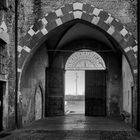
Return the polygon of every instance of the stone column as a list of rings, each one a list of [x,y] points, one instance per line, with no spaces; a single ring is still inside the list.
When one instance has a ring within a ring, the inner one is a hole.
[[[45,103],[46,108],[45,115],[48,116],[57,116],[64,115],[64,69],[62,67],[62,60],[61,62],[59,58],[57,59],[56,59],[55,63],[52,64],[54,65],[49,68],[47,68],[47,74],[46,91],[47,91],[46,94],[46,105]]]

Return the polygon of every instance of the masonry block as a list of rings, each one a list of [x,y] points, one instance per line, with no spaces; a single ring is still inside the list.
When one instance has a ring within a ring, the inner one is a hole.
[[[97,25],[100,19],[100,17],[94,16],[93,17],[93,18],[91,22],[92,23],[95,25]]]
[[[28,47],[31,49],[36,46],[37,43],[35,39],[34,41],[34,38],[32,38],[29,43]]]
[[[50,22],[51,21],[56,19],[57,17],[56,13],[55,12],[51,12],[45,17],[46,19],[46,20]]]
[[[65,15],[61,18],[63,23],[70,21],[74,19],[74,17],[73,13],[72,13]]]
[[[28,35],[29,33],[31,37],[32,36],[36,33],[35,32],[31,27],[28,32]]]
[[[66,4],[65,7],[63,7],[61,8],[63,13],[67,14],[72,11],[73,11],[73,4]]]
[[[120,42],[120,44],[123,50],[124,49],[128,47],[128,45],[127,41],[123,38]]]
[[[112,20],[111,25],[113,25],[117,31],[120,31],[124,28],[121,22],[120,22],[115,19],[113,19],[113,22]]]
[[[48,32],[57,27],[56,21],[51,21],[53,22],[49,22],[46,27],[46,28]]]
[[[83,3],[75,2],[77,3],[73,3],[73,10],[83,10]]]
[[[130,40],[129,39],[132,35],[128,33],[124,36],[125,41],[126,40]]]
[[[35,33],[35,37],[38,37],[36,38],[41,39],[44,35],[45,34],[41,34],[43,33],[39,31],[36,35]]]
[[[81,11],[74,11],[73,13],[74,19],[81,19],[83,12]]]
[[[119,32],[115,31],[112,35],[117,42],[120,43],[123,39],[123,38]]]
[[[99,15],[98,15],[103,21],[104,19],[104,21],[108,19],[109,15],[108,13],[104,11],[100,11]]]
[[[38,38],[39,36],[38,37],[36,33],[32,38],[38,43],[40,38]]]
[[[63,16],[63,13],[61,8],[56,10],[55,11],[55,12],[58,18],[59,17]]]
[[[105,23],[102,19],[100,19],[97,25],[98,26],[105,31],[107,31],[109,29],[110,25]]]
[[[137,65],[137,60],[134,56],[134,54],[132,50],[130,51],[129,52],[128,50],[127,55],[131,64],[131,66],[135,68]]]
[[[28,43],[31,38],[31,36],[27,33],[20,41],[19,43],[21,47],[22,46],[23,46]]]
[[[32,28],[32,29],[36,32],[42,28],[43,26],[43,25],[42,21],[38,21],[37,24],[36,22]]]
[[[87,13],[92,13],[93,11],[94,7],[90,6],[92,5],[87,4],[83,4],[83,11],[85,11]]]
[[[44,35],[48,34],[48,32],[45,26],[42,30],[41,28],[41,33]]]
[[[95,7],[92,14],[96,15],[94,16],[99,16],[99,15],[102,10]]]
[[[130,36],[127,42],[128,46],[132,46],[132,47],[137,45],[133,36]]]
[[[86,13],[83,13],[82,15],[82,19],[91,23],[92,19],[93,19],[93,15],[90,15]]]

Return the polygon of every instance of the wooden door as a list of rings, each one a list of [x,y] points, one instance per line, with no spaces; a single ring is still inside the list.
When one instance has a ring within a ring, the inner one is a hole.
[[[61,68],[50,68],[52,69],[47,69],[47,85],[46,89],[47,87],[46,100],[46,105],[45,103],[46,107],[46,116],[57,116],[64,115],[64,70]]]
[[[86,70],[85,73],[85,115],[90,116],[105,116],[106,114],[106,71],[104,70]]]

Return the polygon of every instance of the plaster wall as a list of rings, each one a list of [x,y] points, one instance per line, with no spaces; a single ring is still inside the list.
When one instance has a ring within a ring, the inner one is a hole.
[[[42,45],[36,52],[31,59],[25,71],[25,73],[23,77],[22,78],[21,88],[22,98],[22,123],[23,125],[32,122],[35,118],[35,93],[37,86],[39,86],[40,85],[43,96],[43,107],[44,109],[45,101],[45,93],[46,73],[46,68],[48,65],[48,60],[46,46],[44,45]],[[44,113],[43,111],[43,115],[44,117]]]
[[[133,84],[133,78],[130,67],[125,57],[126,56],[123,56],[122,61],[122,73],[123,89],[123,110],[131,114],[132,112],[132,100],[133,90],[134,84],[133,86],[134,82]]]

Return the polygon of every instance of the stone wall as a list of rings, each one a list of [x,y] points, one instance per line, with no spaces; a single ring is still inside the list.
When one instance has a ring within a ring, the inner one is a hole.
[[[15,103],[14,102],[14,67],[14,36],[13,32],[14,28],[13,29],[14,23],[14,9],[10,8],[13,6],[13,1],[11,0],[11,1],[9,0],[9,6],[12,4],[12,6],[10,7],[7,7],[7,10],[0,10],[0,38],[5,41],[6,45],[5,46],[7,50],[6,57],[7,57],[5,62],[6,74],[7,75],[0,75],[0,80],[5,82],[5,92],[3,98],[3,129],[12,128],[15,126],[13,125],[11,125],[10,120],[12,120],[12,118],[14,123],[14,115],[15,115],[14,108]],[[11,117],[11,118],[9,117],[10,115]]]
[[[131,71],[130,67],[125,57],[123,55],[122,64],[122,75],[123,87],[122,91],[123,89],[123,96],[122,98],[123,102],[123,106],[122,110],[126,111],[126,112],[130,113],[130,121],[131,123],[134,114],[132,113],[134,113],[132,109],[134,108],[131,106],[135,105],[132,103],[132,99],[136,93],[134,93],[134,81]]]
[[[61,7],[62,6],[66,4],[79,1],[80,2],[84,2],[93,5],[98,8],[100,8],[109,13],[113,16],[119,20],[125,25],[129,28],[129,29],[134,35],[137,39],[137,29],[136,24],[137,26],[136,11],[137,6],[136,4],[136,0],[22,0],[19,4],[19,22],[20,36],[23,37],[26,33],[30,26],[34,24],[36,20],[40,18],[51,11]]]
[[[46,46],[44,44],[43,46],[39,48],[35,54],[33,56],[28,64],[28,65],[24,73],[25,73],[22,78],[21,88],[22,98],[22,103],[21,107],[22,111],[20,115],[19,113],[21,120],[22,118],[22,124],[24,125],[29,123],[35,120],[35,95],[37,87],[40,85],[43,96],[43,110],[44,112],[45,100],[45,90],[46,84],[45,86],[46,80],[46,67],[48,66],[48,62]],[[44,114],[43,115],[44,117]]]
[[[120,20],[123,24],[127,26],[128,28],[137,39],[137,28],[136,7],[136,0],[19,0],[19,13],[18,11],[19,16],[18,21],[19,19],[19,26],[18,24],[19,34],[19,40],[21,40],[26,33],[30,26],[34,24],[35,22],[36,21],[47,13],[60,7],[68,3],[77,1],[84,2],[91,4],[93,4],[95,7],[104,9],[107,12],[111,14],[116,18]],[[15,58],[14,51],[15,46],[14,45],[14,0],[8,0],[9,4],[9,9],[5,14],[4,18],[7,26],[8,28],[8,33],[10,37],[10,42],[7,46],[8,50],[8,57],[7,64],[9,68],[8,80],[7,84],[8,86],[7,91],[8,89],[8,95],[7,93],[8,99],[8,114],[9,112],[8,119],[8,125],[5,125],[5,127],[12,128],[16,127],[15,126],[14,118],[15,112],[14,113],[15,98],[14,87],[15,87],[14,83],[15,79],[15,74],[14,67],[15,69],[14,58]],[[0,19],[2,19],[2,15],[0,10]]]

